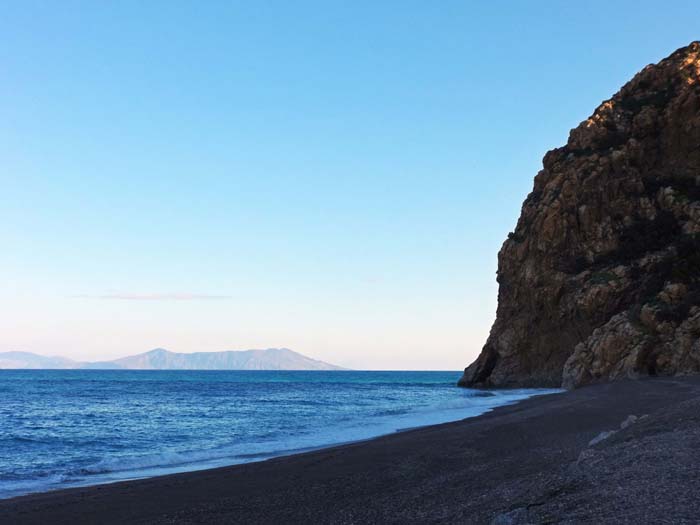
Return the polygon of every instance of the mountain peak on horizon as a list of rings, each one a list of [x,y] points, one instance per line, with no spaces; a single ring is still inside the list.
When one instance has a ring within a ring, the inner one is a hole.
[[[141,370],[343,370],[344,368],[311,358],[287,348],[277,348],[184,353],[173,352],[160,347],[146,352],[108,361],[90,362],[80,362],[61,357],[48,357],[28,352],[0,352],[0,369],[118,369]]]

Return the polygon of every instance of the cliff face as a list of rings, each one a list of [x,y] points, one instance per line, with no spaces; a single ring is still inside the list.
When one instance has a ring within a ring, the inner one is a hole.
[[[535,177],[534,189],[524,202],[520,219],[499,253],[497,318],[480,356],[465,371],[459,385],[480,387],[561,386],[571,388],[593,382],[644,375],[668,375],[700,372],[700,42],[694,42],[657,64],[646,67],[609,100],[602,103],[588,119],[571,131],[567,144],[544,155],[543,168]]]

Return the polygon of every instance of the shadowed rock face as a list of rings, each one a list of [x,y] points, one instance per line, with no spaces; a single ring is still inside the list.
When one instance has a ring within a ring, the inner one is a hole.
[[[625,377],[695,373],[700,371],[700,42],[694,42],[657,64],[645,67],[611,99],[602,103],[589,118],[572,131],[566,146],[547,152],[516,226],[499,253],[497,318],[480,356],[465,371],[459,385],[482,387],[557,386],[572,388],[588,383]]]

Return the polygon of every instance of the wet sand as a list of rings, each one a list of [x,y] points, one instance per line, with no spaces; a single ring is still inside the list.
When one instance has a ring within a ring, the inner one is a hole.
[[[467,420],[411,430],[367,441],[244,465],[23,496],[0,501],[0,524],[157,523],[498,523],[700,523],[700,378],[689,378],[657,378],[592,386],[570,392],[532,398]],[[596,445],[588,445],[601,431],[619,430]],[[630,415],[645,416],[620,431],[620,425]]]

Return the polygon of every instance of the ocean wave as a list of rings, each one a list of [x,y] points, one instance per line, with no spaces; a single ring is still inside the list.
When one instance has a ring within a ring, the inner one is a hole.
[[[60,488],[70,477],[65,474],[58,473],[52,474],[35,475],[30,478],[23,478],[12,480],[0,480],[0,498],[6,498],[31,492],[51,490],[53,488]]]
[[[110,457],[104,458],[94,463],[73,471],[74,474],[79,475],[102,474],[107,473],[142,470],[157,467],[162,467],[184,465],[200,461],[228,457],[226,452],[213,453],[208,451],[193,451],[191,452],[163,452],[146,455],[119,457]]]
[[[25,436],[14,436],[10,435],[10,436],[0,438],[0,443],[6,444],[19,443],[27,443],[48,444],[52,441],[46,438],[42,438]]]

